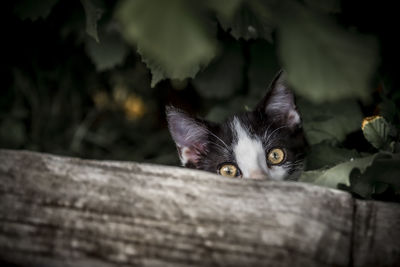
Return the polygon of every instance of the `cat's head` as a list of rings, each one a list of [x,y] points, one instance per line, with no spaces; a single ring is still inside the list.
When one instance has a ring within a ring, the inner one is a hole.
[[[301,124],[301,117],[295,106],[294,96],[288,86],[285,73],[281,71],[272,82],[267,93],[254,110],[233,116],[222,123],[218,124],[190,116],[186,113],[171,106],[167,107],[167,118],[170,132],[176,144],[181,162],[184,166],[220,174],[226,176],[260,179],[264,178],[276,180],[296,179],[302,169],[306,144]]]

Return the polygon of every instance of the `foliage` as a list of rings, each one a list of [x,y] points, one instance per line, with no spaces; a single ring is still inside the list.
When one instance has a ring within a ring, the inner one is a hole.
[[[377,48],[374,38],[349,32],[335,24],[330,18],[305,7],[301,5],[293,5],[293,7],[283,12],[279,34],[279,39],[281,44],[279,53],[283,64],[288,72],[289,80],[297,89],[297,93],[315,102],[325,102],[357,97],[367,99],[370,95],[369,86],[370,78],[376,68],[377,62]]]
[[[345,161],[333,166],[332,168],[313,170],[304,172],[300,179],[300,181],[313,183],[329,187],[336,188],[339,183],[347,185],[349,184],[348,180],[351,172],[354,168],[358,168],[360,171],[364,171],[366,167],[370,164],[374,157],[375,156],[367,156],[367,157],[353,159],[352,157],[349,161]]]
[[[392,55],[399,50],[393,33],[397,28],[386,18],[395,18],[393,4],[370,2],[363,4],[362,10],[354,1],[230,0],[213,1],[177,0],[121,0],[115,1],[93,0],[70,1],[62,0],[48,0],[37,3],[31,0],[17,0],[3,10],[9,25],[6,30],[8,56],[4,59],[5,71],[4,87],[0,99],[0,147],[36,150],[84,157],[132,160],[177,165],[176,151],[167,131],[163,113],[165,104],[171,103],[219,122],[228,115],[252,108],[265,93],[268,83],[281,67],[287,70],[289,81],[296,94],[305,132],[310,146],[306,168],[301,180],[335,188],[339,187],[363,198],[398,200],[399,188],[398,179],[399,157],[400,94],[398,90],[397,63]],[[363,117],[375,116],[366,120],[361,128]]]
[[[144,61],[151,70],[153,75],[152,85],[167,77],[177,79],[181,79],[194,76],[199,70],[201,66],[208,64],[215,54],[217,47],[215,42],[211,37],[207,25],[203,23],[201,18],[197,11],[201,6],[197,5],[198,1],[176,0],[165,1],[163,0],[142,0],[134,1],[128,0],[122,2],[117,10],[116,15],[120,22],[122,27],[122,32],[127,41],[137,46],[139,52],[142,56]]]
[[[94,38],[98,43],[99,41],[98,32],[97,27],[98,21],[101,17],[104,11],[103,10],[100,6],[101,4],[98,2],[93,1],[95,0],[81,0],[83,6],[86,14],[86,30],[87,34]]]
[[[350,173],[349,186],[343,184],[339,184],[339,188],[350,191],[360,197],[368,199],[379,199],[396,201],[400,201],[400,197],[399,193],[400,187],[400,179],[399,181],[400,173],[400,159],[399,154],[392,154],[380,153],[382,154],[377,154],[371,164],[362,171],[358,168],[354,168]]]
[[[389,135],[391,131],[393,135],[396,135],[394,128],[390,126],[388,122],[381,116],[372,116],[364,119],[362,125],[362,129],[364,136],[376,149],[380,149],[384,150],[388,149],[389,141]]]
[[[113,30],[111,26],[107,28],[105,28],[101,35],[101,43],[96,42],[94,39],[87,38],[85,44],[87,53],[95,65],[98,71],[102,71],[113,68],[116,66],[121,65],[125,59],[129,51],[129,49],[118,33]],[[96,33],[96,38],[98,38],[97,35]]]
[[[328,103],[320,104],[315,104],[299,98],[298,105],[302,115],[305,133],[310,144],[314,145],[326,140],[330,140],[334,142],[343,142],[348,134],[357,130],[360,128],[360,123],[362,120],[362,115],[360,107],[354,100],[333,101]]]
[[[341,189],[349,191],[360,197],[368,199],[383,199],[400,201],[400,154],[398,149],[400,144],[398,131],[394,126],[389,124],[382,116],[374,116],[365,118],[362,124],[362,130],[365,137],[371,145],[380,151],[374,154],[363,157],[351,157],[349,161],[345,161],[327,169],[322,169],[307,171],[302,174],[300,180],[304,182],[309,182],[335,188],[337,187]],[[336,158],[336,153],[324,153],[323,162],[329,159]],[[314,158],[313,163],[318,162],[318,158]]]
[[[59,0],[45,0],[38,2],[34,0],[27,0],[25,1],[20,1],[15,4],[14,8],[14,12],[22,19],[28,19],[28,18],[34,21],[40,18],[45,18],[50,14],[51,10],[53,7],[58,1]]]
[[[234,44],[227,45],[222,55],[216,59],[203,71],[199,73],[193,83],[199,94],[206,98],[226,98],[230,97],[243,86],[243,77],[241,74],[243,68],[244,60],[241,54],[241,48],[239,44],[233,43]]]

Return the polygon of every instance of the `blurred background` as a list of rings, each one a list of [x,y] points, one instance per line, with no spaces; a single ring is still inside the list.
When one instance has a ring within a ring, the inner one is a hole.
[[[234,113],[251,109],[266,92],[268,84],[280,68],[288,71],[290,81],[298,98],[298,104],[304,120],[304,127],[313,151],[307,169],[317,169],[379,151],[365,139],[361,130],[361,122],[365,116],[380,115],[393,125],[399,125],[398,55],[400,45],[396,35],[395,10],[391,1],[330,1],[214,0],[120,0],[116,1],[96,0],[22,0],[9,2],[2,10],[2,87],[0,95],[0,148],[23,149],[85,158],[123,160],[178,165],[178,158],[165,121],[165,105],[170,104],[216,122]]]

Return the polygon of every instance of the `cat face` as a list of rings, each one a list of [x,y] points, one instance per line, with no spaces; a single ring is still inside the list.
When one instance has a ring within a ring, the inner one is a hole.
[[[179,156],[183,166],[207,171],[220,174],[224,176],[260,179],[265,178],[275,180],[296,179],[301,172],[303,164],[306,143],[301,125],[301,119],[294,102],[294,97],[287,85],[285,72],[280,72],[271,84],[267,94],[253,111],[247,112],[230,117],[223,124],[218,124],[192,117],[180,110],[173,107],[167,107],[167,118],[170,132],[177,147]]]

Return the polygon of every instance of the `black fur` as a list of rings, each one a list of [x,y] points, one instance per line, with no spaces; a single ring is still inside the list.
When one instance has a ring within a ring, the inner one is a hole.
[[[264,149],[266,154],[273,148],[278,147],[284,149],[286,156],[284,163],[290,162],[287,172],[291,174],[299,170],[304,159],[304,152],[306,147],[306,143],[301,123],[293,123],[293,118],[285,109],[297,110],[295,104],[293,95],[286,84],[285,73],[280,72],[272,82],[266,95],[260,102],[253,111],[247,112],[230,117],[223,124],[217,124],[191,117],[182,111],[173,107],[167,107],[167,115],[170,131],[177,145],[179,154],[181,152],[182,146],[179,139],[176,135],[176,127],[180,122],[177,118],[183,118],[191,120],[194,128],[199,127],[206,129],[204,138],[205,142],[205,146],[200,149],[198,158],[195,162],[190,161],[185,164],[186,167],[198,169],[216,173],[221,164],[228,162],[235,162],[232,148],[237,142],[236,138],[231,126],[235,116],[246,127],[251,135],[260,137],[263,142]],[[272,106],[273,101],[279,99],[285,101],[280,109],[270,109],[268,105]],[[180,114],[174,120],[170,115],[172,111],[175,114]],[[269,140],[263,137],[269,137]]]

